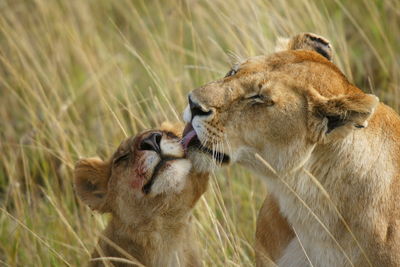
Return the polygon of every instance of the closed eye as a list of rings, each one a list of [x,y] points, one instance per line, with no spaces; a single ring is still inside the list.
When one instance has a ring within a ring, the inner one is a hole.
[[[245,99],[248,100],[255,101],[253,102],[263,103],[266,98],[264,95],[260,94],[253,94],[245,96]]]
[[[253,95],[246,98],[248,99],[262,99],[265,97],[263,95],[257,94],[258,95]]]
[[[228,77],[235,75],[237,72],[237,70],[235,69],[231,69],[225,76],[225,78]]]
[[[259,103],[266,104],[269,106],[273,106],[274,105],[274,101],[262,94],[254,94],[256,95],[251,95],[246,97],[245,99],[251,101],[251,103],[255,104]]]
[[[124,154],[120,156],[118,156],[118,157],[114,159],[113,163],[117,165],[126,160],[129,159],[130,154],[129,152]]]

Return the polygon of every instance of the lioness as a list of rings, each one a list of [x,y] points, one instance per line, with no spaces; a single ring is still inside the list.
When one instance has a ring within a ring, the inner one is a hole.
[[[77,194],[83,202],[93,209],[103,213],[107,212],[112,214],[112,218],[103,234],[105,238],[100,239],[98,247],[92,255],[92,259],[103,257],[117,257],[135,261],[149,267],[156,266],[161,267],[172,266],[201,266],[201,260],[197,254],[196,242],[191,227],[191,211],[201,195],[205,192],[208,182],[208,172],[195,172],[190,161],[186,158],[178,137],[178,132],[164,131],[147,131],[137,136],[129,138],[122,143],[112,157],[106,161],[95,158],[80,159],[75,168],[75,185]],[[112,261],[113,266],[133,266],[119,261]],[[103,261],[91,261],[91,266],[103,266]]]
[[[400,118],[393,110],[379,101],[377,97],[365,93],[349,82],[340,70],[331,62],[332,50],[328,41],[313,34],[305,33],[296,36],[286,43],[283,50],[269,55],[250,58],[232,68],[225,77],[196,89],[189,94],[189,104],[184,113],[184,118],[188,124],[185,133],[186,145],[200,148],[198,158],[213,155],[220,161],[237,162],[257,172],[265,181],[270,192],[259,214],[256,237],[257,266],[268,265],[270,259],[280,266],[394,266],[400,266]]]

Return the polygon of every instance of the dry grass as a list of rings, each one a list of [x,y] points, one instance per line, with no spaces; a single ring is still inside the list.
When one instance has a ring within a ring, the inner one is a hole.
[[[88,254],[94,246],[98,232],[104,227],[107,218],[93,213],[76,201],[71,184],[71,173],[74,163],[79,157],[96,155],[107,157],[125,136],[156,125],[165,120],[179,120],[186,101],[186,93],[200,85],[223,75],[235,57],[243,57],[272,52],[276,36],[286,36],[305,31],[319,33],[331,40],[336,51],[335,61],[354,83],[366,91],[372,91],[398,111],[400,106],[400,2],[396,0],[379,1],[367,0],[344,1],[294,0],[265,1],[203,0],[199,1],[69,0],[2,0],[0,4],[0,153],[0,264],[15,266],[51,266],[67,264],[77,266],[88,259]],[[195,209],[198,231],[205,255],[204,262],[207,266],[250,266],[255,261],[252,247],[256,215],[265,194],[262,183],[241,168],[235,167],[217,173],[210,190]]]

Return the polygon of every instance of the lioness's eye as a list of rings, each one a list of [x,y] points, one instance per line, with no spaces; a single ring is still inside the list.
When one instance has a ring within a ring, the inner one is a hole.
[[[265,96],[261,94],[257,94],[255,95],[251,95],[246,97],[246,99],[251,100],[253,102],[259,103],[263,103],[265,99]]]
[[[260,94],[255,94],[257,95],[253,95],[246,97],[246,99],[251,101],[251,103],[255,104],[257,103],[261,103],[269,105],[267,106],[272,106],[274,105],[274,101],[273,101],[264,95]]]
[[[225,76],[225,78],[231,76],[235,75],[237,72],[237,70],[233,69],[231,69]]]

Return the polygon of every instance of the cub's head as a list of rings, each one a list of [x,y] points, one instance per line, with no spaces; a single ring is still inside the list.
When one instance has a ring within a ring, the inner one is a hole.
[[[253,57],[233,66],[226,76],[194,90],[188,96],[189,103],[184,113],[184,120],[188,123],[184,132],[184,143],[200,164],[213,157],[218,162],[239,162],[249,166],[256,164],[255,153],[261,154],[276,170],[283,171],[291,170],[302,164],[316,144],[334,142],[354,131],[367,127],[367,122],[378,102],[377,97],[364,93],[349,82],[339,69],[331,62],[332,48],[328,41],[314,34],[304,33],[280,43],[281,51],[266,55]]]
[[[190,161],[186,157],[177,132],[162,130],[151,130],[129,138],[122,142],[111,158],[105,161],[98,158],[88,158],[80,160],[75,166],[74,181],[77,194],[84,203],[94,210],[102,212],[111,212],[127,223],[131,224],[152,217],[154,213],[163,214],[173,209],[179,215],[179,211],[186,211],[192,207],[207,187],[208,173],[199,173],[194,170]]]

